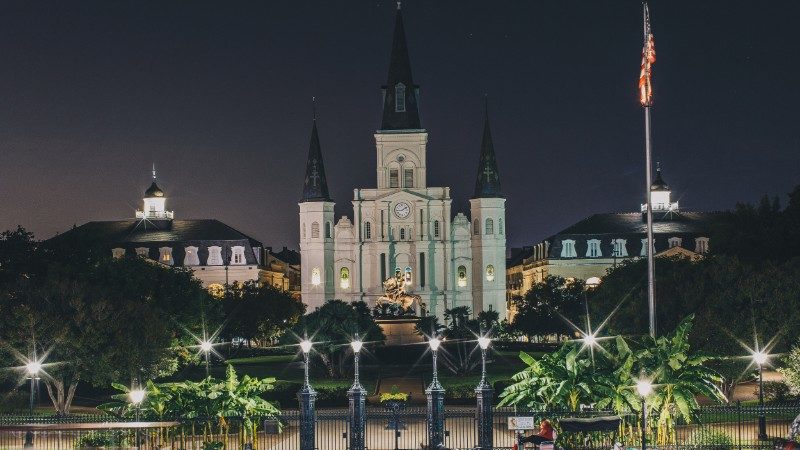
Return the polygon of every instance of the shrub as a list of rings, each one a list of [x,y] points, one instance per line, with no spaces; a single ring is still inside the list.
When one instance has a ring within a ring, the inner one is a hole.
[[[109,447],[129,447],[129,437],[127,432],[119,431],[92,431],[80,437],[77,441],[75,445],[76,448]]]
[[[225,447],[224,446],[223,442],[217,441],[207,441],[202,443],[202,450],[221,450]]]
[[[692,432],[687,441],[686,445],[691,448],[696,448],[706,450],[730,450],[733,446],[733,440],[728,434],[722,431],[705,428],[698,428]]]
[[[764,397],[766,402],[787,402],[796,399],[796,396],[792,394],[790,386],[783,382],[779,381],[770,381],[768,382],[764,382]],[[758,395],[758,386],[755,390],[755,395]]]

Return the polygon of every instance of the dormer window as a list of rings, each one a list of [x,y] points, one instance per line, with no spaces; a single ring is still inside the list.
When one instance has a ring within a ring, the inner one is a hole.
[[[233,246],[231,249],[232,253],[231,260],[231,265],[242,265],[246,264],[246,260],[244,252],[244,246]]]
[[[626,239],[612,239],[613,251],[613,257],[627,257],[628,255],[626,247]]]
[[[703,254],[708,253],[709,249],[709,238],[705,237],[699,237],[695,239],[695,252],[699,254]]]
[[[159,250],[160,253],[159,260],[162,264],[169,265],[173,265],[172,251],[172,247],[161,247]]]
[[[405,112],[406,110],[405,101],[406,103],[406,86],[402,83],[398,83],[395,87],[395,112]]]
[[[672,237],[668,239],[669,247],[670,248],[676,247],[680,247],[682,244],[682,239],[679,237]]]
[[[222,258],[221,247],[217,246],[212,246],[208,248],[209,256],[208,254],[207,265],[212,266],[218,266],[223,264]]]
[[[588,243],[586,257],[598,257],[603,256],[600,247],[600,240],[596,239],[591,239],[587,241],[587,245]]]
[[[642,242],[640,256],[646,256],[648,255],[647,248],[648,244],[648,239],[647,238],[641,239],[641,244]],[[655,241],[653,244],[654,244],[655,247]]]
[[[113,249],[112,250],[112,257],[116,259],[117,259],[121,258],[125,256],[125,249],[123,248],[115,248]]]
[[[199,259],[198,251],[198,247],[192,246],[187,246],[185,249],[184,266],[196,266],[200,264]]]
[[[149,256],[149,249],[145,247],[139,247],[135,249],[136,255],[144,258],[148,258]]]
[[[573,258],[577,256],[575,249],[575,240],[569,239],[565,239],[567,240],[562,240],[562,245],[560,257],[565,258]]]

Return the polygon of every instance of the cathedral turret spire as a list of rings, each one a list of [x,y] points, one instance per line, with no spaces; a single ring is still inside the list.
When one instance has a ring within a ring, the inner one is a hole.
[[[490,128],[488,109],[488,97],[485,101],[485,116],[480,158],[474,194],[473,198],[502,198],[502,193]]]
[[[391,130],[422,129],[418,108],[418,86],[413,83],[411,67],[404,29],[402,11],[398,2],[390,63],[387,83],[384,89],[383,113],[381,130]]]
[[[314,113],[310,144],[305,177],[303,193],[301,201],[306,202],[331,201],[327,184],[317,127],[316,112],[315,101],[314,103]]]

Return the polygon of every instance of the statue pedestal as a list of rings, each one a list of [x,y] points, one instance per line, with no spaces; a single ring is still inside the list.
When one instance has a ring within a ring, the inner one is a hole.
[[[415,317],[404,317],[393,319],[376,319],[376,322],[381,328],[386,337],[385,346],[401,345],[424,342],[424,337],[414,333],[415,326],[419,319]]]

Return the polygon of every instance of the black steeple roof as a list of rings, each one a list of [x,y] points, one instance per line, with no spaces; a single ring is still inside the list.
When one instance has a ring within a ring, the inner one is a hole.
[[[151,185],[145,192],[145,198],[147,198],[164,197],[164,193],[157,185],[155,180],[154,180]]]
[[[473,198],[502,198],[502,193],[490,128],[488,112],[488,100],[485,106],[485,119],[479,164],[474,194]]]
[[[401,8],[398,2],[390,63],[387,83],[384,87],[383,115],[382,119],[381,130],[422,129],[418,108],[418,86],[413,83],[410,60],[405,35]]]
[[[651,191],[669,191],[669,186],[665,182],[662,177],[662,173],[660,165],[658,163],[656,173],[656,177],[654,181],[651,185]]]
[[[314,202],[331,201],[326,179],[320,143],[317,128],[316,117],[314,117],[305,177],[302,202]]]

